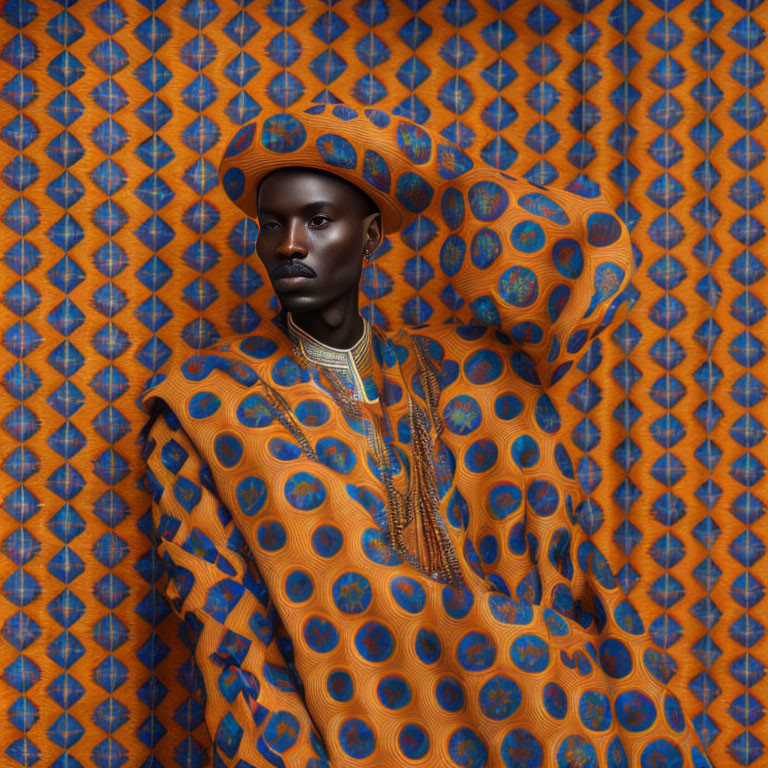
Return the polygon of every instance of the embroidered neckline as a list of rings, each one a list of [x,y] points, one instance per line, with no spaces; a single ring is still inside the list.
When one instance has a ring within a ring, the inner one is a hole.
[[[297,354],[312,364],[344,373],[353,386],[358,397],[365,402],[376,402],[368,397],[364,383],[364,376],[370,375],[372,366],[371,327],[369,322],[363,318],[363,332],[359,340],[351,347],[347,349],[334,348],[317,340],[297,325],[293,319],[291,313],[286,313],[288,333],[295,346]]]

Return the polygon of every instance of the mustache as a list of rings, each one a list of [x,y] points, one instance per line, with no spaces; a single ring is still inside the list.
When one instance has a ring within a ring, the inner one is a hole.
[[[293,260],[284,261],[279,263],[269,271],[269,277],[273,280],[277,280],[282,278],[299,277],[307,277],[312,278],[317,276],[315,270],[310,266],[299,260],[291,259]]]

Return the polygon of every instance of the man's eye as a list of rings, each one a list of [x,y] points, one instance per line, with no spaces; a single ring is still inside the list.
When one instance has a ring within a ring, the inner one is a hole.
[[[267,230],[273,230],[278,228],[279,224],[273,221],[270,221],[262,223],[261,228]]]
[[[313,226],[321,226],[325,224],[331,220],[329,218],[323,215],[316,215],[310,219],[309,223]]]

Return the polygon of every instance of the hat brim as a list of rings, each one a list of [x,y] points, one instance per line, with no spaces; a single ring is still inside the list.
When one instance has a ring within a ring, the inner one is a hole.
[[[404,212],[387,190],[378,187],[366,180],[365,159],[369,152],[365,150],[358,151],[338,133],[340,122],[336,119],[322,120],[322,116],[313,116],[312,127],[313,136],[307,136],[305,131],[296,138],[290,135],[292,116],[284,113],[279,116],[289,125],[280,134],[266,121],[259,120],[241,129],[230,144],[220,165],[219,176],[227,195],[248,216],[258,220],[257,203],[257,191],[260,183],[270,172],[290,167],[304,167],[331,173],[359,188],[373,200],[381,213],[383,233],[388,234],[398,231],[404,223]],[[371,148],[379,159],[389,153],[389,147],[375,127],[366,125],[367,121],[356,120],[347,135],[353,136],[358,147]],[[368,173],[383,188],[392,183]],[[402,163],[402,159],[395,154],[387,165]],[[329,147],[325,147],[322,142],[327,136]],[[328,134],[322,133],[326,122]],[[337,145],[330,146],[337,139]]]

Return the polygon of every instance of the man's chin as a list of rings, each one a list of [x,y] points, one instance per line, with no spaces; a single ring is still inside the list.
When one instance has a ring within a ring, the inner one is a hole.
[[[300,314],[319,309],[321,305],[316,298],[308,295],[299,293],[284,292],[276,295],[283,309],[294,314]]]

